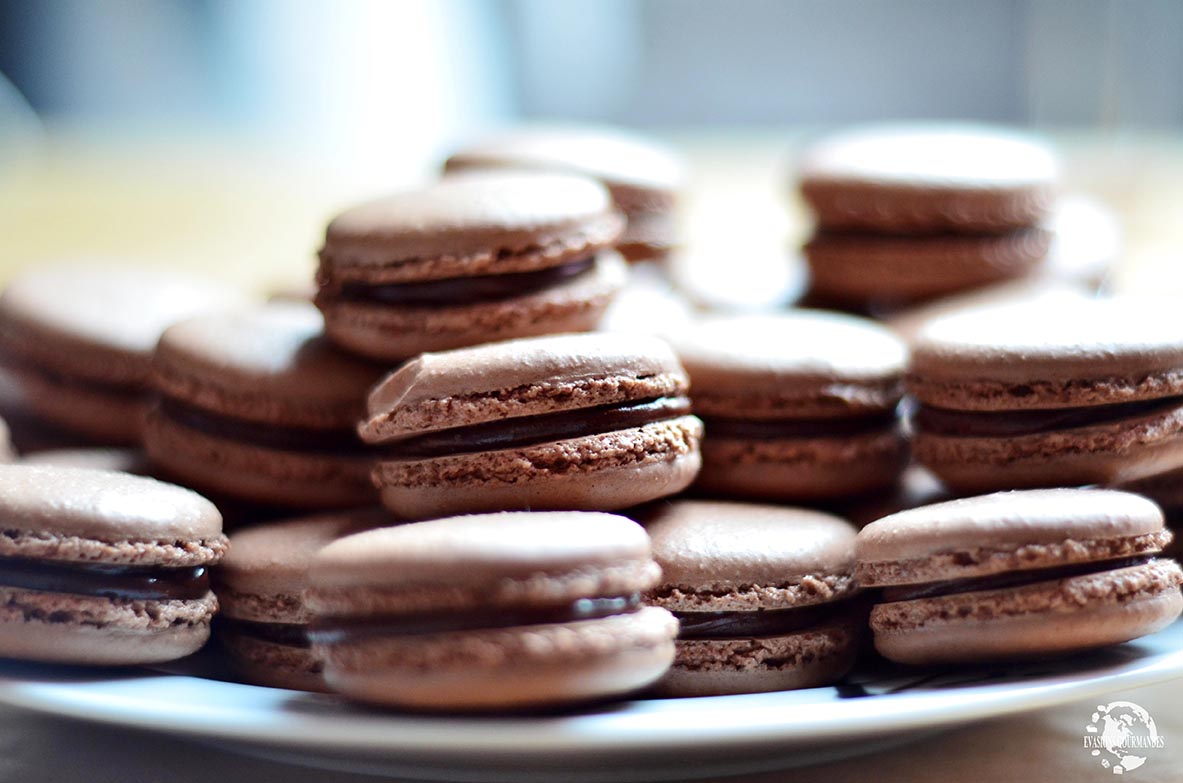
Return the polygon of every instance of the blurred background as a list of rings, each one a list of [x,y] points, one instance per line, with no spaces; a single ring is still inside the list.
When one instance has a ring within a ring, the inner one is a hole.
[[[621,124],[652,132],[681,147],[691,159],[696,184],[710,182],[719,225],[759,224],[773,245],[744,252],[781,253],[799,218],[791,203],[785,212],[792,153],[802,138],[845,123],[898,118],[968,119],[1040,128],[1053,133],[1066,151],[1074,186],[1103,193],[1131,221],[1147,223],[1150,238],[1140,252],[1171,255],[1154,234],[1159,221],[1183,219],[1178,135],[1183,125],[1183,2],[1172,0],[324,0],[0,0],[0,270],[60,255],[91,254],[159,258],[194,267],[214,266],[255,285],[308,273],[325,219],[350,202],[425,179],[458,141],[513,122],[556,119]]]

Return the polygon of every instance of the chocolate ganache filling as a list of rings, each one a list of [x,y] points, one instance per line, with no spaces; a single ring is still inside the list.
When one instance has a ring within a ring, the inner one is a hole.
[[[1169,412],[1183,406],[1183,397],[1171,397],[1161,399],[1062,409],[1015,411],[956,411],[924,405],[919,406],[913,418],[916,428],[930,433],[953,437],[1007,437],[1037,434],[1061,430],[1107,424],[1124,419]]]
[[[0,585],[19,589],[100,597],[121,600],[196,600],[205,596],[210,590],[207,569],[202,566],[178,568],[35,560],[19,558],[0,558]]]
[[[797,632],[842,615],[853,605],[853,600],[843,600],[792,608],[768,610],[704,612],[694,611],[673,611],[680,624],[679,639],[688,640],[708,640],[775,637]]]
[[[690,402],[686,397],[664,397],[656,399],[620,403],[532,416],[512,418],[427,433],[386,444],[383,453],[390,458],[420,459],[462,453],[504,449],[537,444],[632,428],[689,414]]]
[[[454,278],[421,282],[374,285],[351,281],[342,284],[340,298],[351,301],[422,307],[443,307],[480,302],[495,301],[523,296],[566,283],[591,272],[595,264],[595,256],[540,270],[514,273]]]
[[[369,452],[352,429],[317,429],[304,427],[280,426],[249,421],[213,413],[166,397],[160,401],[160,411],[171,420],[191,429],[216,437],[287,451],[342,454],[362,456]]]
[[[840,437],[864,434],[893,427],[898,419],[894,409],[855,416],[812,419],[783,419],[773,420],[737,419],[725,417],[703,416],[704,430],[708,437],[748,440],[767,440],[789,438]]]
[[[251,621],[223,616],[216,619],[219,632],[226,635],[246,637],[278,645],[301,648],[309,648],[308,626],[303,624],[289,623],[274,623]]]
[[[1150,563],[1154,558],[1148,555],[1135,557],[1085,563],[1050,568],[1015,571],[980,577],[884,588],[881,599],[885,602],[904,601],[945,596],[971,592],[1008,588],[1132,567]]]
[[[313,622],[307,631],[313,644],[330,645],[363,641],[374,638],[409,636],[575,622],[638,612],[643,606],[639,593],[625,596],[582,598],[565,605],[538,607],[504,608],[483,608],[471,610],[416,613],[412,614],[325,618]]]

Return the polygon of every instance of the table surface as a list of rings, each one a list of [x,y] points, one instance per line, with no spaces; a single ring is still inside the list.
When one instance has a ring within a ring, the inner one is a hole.
[[[215,275],[262,293],[307,282],[323,225],[333,213],[352,202],[430,178],[436,161],[406,161],[378,170],[351,161],[348,155],[326,156],[272,142],[199,138],[142,138],[60,129],[0,153],[0,280],[20,267],[58,258],[95,257],[165,264]],[[801,131],[684,133],[671,136],[691,161],[692,183],[681,217],[696,254],[770,268],[782,266],[788,249],[806,233],[807,221],[786,180]],[[360,781],[374,779],[326,773],[257,760],[168,737],[113,729],[0,708],[0,780],[104,783],[154,781]],[[751,783],[877,781],[943,781],[1108,780],[1113,776],[1082,748],[1082,731],[1096,705],[1086,702],[958,729],[889,751],[824,766],[746,778]],[[1183,295],[1183,139],[1066,132],[1055,137],[1065,156],[1068,188],[1100,198],[1116,212],[1124,226],[1126,249],[1111,278],[1115,291]],[[1183,779],[1183,679],[1111,696],[1144,706],[1155,719],[1167,745],[1130,776],[1143,783],[1177,783]]]

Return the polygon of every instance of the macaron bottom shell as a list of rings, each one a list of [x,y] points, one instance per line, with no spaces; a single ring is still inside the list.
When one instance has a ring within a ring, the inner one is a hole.
[[[1183,467],[1183,407],[1173,407],[1168,410],[1098,425],[1007,437],[983,437],[943,435],[918,428],[913,437],[913,452],[917,460],[931,471],[948,487],[958,492],[972,494],[996,490],[1093,484],[1110,485],[1141,479]]]
[[[649,607],[630,614],[569,623],[385,638],[315,648],[315,652],[325,661],[325,678],[332,690],[362,702],[432,711],[472,711],[518,709],[579,702],[633,692],[654,683],[673,662],[677,621],[665,610]]]
[[[826,438],[735,439],[705,437],[702,446],[703,468],[697,479],[696,488],[708,492],[770,500],[798,501],[849,497],[886,489],[896,485],[907,464],[908,446],[906,439],[896,430],[853,436]]]
[[[338,345],[356,354],[378,360],[403,360],[421,353],[454,349],[490,342],[551,334],[585,332],[595,329],[616,294],[625,284],[627,273],[624,261],[615,253],[600,253],[591,272],[560,285],[523,296],[442,307],[404,306],[347,301],[328,296],[318,297],[317,306],[324,312],[326,333]]]
[[[217,602],[212,594],[195,601],[122,600],[0,587],[0,656],[24,660],[91,665],[128,665],[166,662],[192,654],[202,647],[210,637],[210,622],[217,609]]]
[[[513,449],[423,459],[379,462],[373,473],[374,483],[380,488],[383,504],[398,516],[409,519],[503,510],[612,510],[626,508],[677,493],[690,485],[702,466],[697,444],[702,432],[701,422],[691,415],[633,428]]]
[[[779,691],[816,687],[836,681],[846,674],[854,664],[859,648],[861,623],[853,620],[839,620],[825,623],[807,630],[774,637],[725,639],[679,639],[676,643],[676,656],[673,666],[654,688],[655,694],[670,697],[691,697]]]
[[[153,462],[182,481],[208,491],[255,503],[294,507],[327,508],[367,505],[373,502],[375,493],[368,477],[372,460],[360,454],[355,455],[279,450],[206,434],[171,419],[159,409],[150,410],[145,430],[145,447]]]
[[[1076,652],[1129,641],[1165,628],[1183,612],[1183,572],[1175,562],[1159,560],[1142,565],[1058,580],[1041,581],[1015,588],[971,592],[881,604],[873,607],[870,619],[876,649],[885,657],[898,663],[925,665],[988,662]]]
[[[271,687],[314,692],[329,692],[324,680],[322,663],[309,648],[274,643],[233,634],[218,632],[218,639],[230,657],[234,667],[248,681],[255,684]]]

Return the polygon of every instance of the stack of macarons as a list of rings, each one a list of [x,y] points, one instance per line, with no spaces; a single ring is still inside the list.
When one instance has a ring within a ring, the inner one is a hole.
[[[814,306],[832,306],[863,312],[878,312],[1027,275],[1041,266],[1049,254],[1051,234],[1042,224],[1054,208],[1059,168],[1052,151],[1043,143],[1013,131],[967,125],[878,125],[848,130],[820,140],[805,152],[797,173],[800,192],[816,220],[816,230],[803,249],[811,277],[806,299]]]

